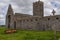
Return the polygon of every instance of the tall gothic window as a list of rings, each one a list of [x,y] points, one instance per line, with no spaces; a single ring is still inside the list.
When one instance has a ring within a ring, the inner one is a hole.
[[[11,16],[9,14],[8,19],[8,28],[10,28]]]

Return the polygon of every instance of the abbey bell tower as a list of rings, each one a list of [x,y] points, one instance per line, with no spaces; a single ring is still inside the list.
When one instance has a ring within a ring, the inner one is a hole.
[[[33,15],[35,16],[39,16],[43,17],[44,15],[44,6],[43,2],[39,0],[39,1],[33,3]]]

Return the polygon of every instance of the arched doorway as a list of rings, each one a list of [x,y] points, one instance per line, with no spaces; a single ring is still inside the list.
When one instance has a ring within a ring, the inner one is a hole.
[[[14,29],[16,29],[16,22],[14,20]]]
[[[10,28],[11,16],[9,14],[8,19],[8,28]]]

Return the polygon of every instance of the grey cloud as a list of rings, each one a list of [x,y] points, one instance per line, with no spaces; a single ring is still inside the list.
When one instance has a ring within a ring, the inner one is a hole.
[[[5,25],[5,20],[0,20],[0,25]]]
[[[25,13],[29,14],[32,13],[33,10],[32,5],[33,5],[33,2],[37,0],[13,0],[12,2],[17,4],[16,4],[19,7],[17,10],[14,11]],[[49,11],[55,8],[51,3],[52,1],[54,1],[54,0],[43,0],[44,1],[44,9],[47,8],[46,10],[51,9]],[[48,11],[45,12],[45,15],[46,15],[46,13],[49,13]],[[29,13],[29,12],[31,12]],[[17,11],[18,10],[18,11]],[[20,11],[19,11],[20,10]],[[48,15],[48,14],[47,15]]]
[[[35,0],[13,0],[12,2],[16,3],[16,5],[20,8],[18,9],[17,9],[19,13],[19,9],[20,11],[20,12],[28,14],[29,12],[33,13],[31,12],[32,10],[32,5],[34,1],[37,1]],[[16,11],[17,10],[15,10],[15,11]]]

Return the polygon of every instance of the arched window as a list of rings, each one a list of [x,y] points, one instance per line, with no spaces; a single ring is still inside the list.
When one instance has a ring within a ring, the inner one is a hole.
[[[38,21],[36,18],[35,21]]]
[[[16,22],[14,20],[14,29],[16,29]]]
[[[32,18],[31,21],[33,21]]]
[[[50,20],[50,18],[47,19]]]
[[[57,17],[56,19],[58,20],[60,18]]]

